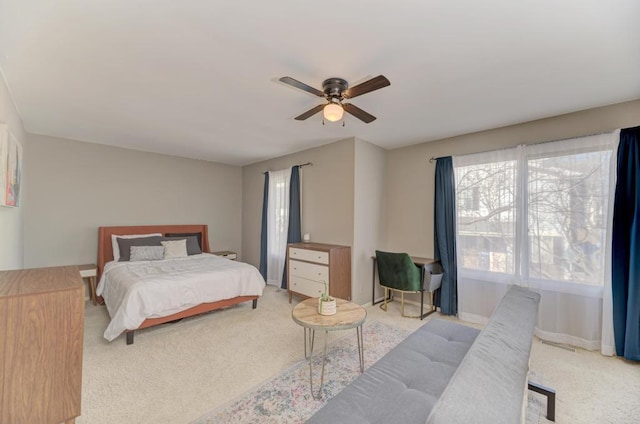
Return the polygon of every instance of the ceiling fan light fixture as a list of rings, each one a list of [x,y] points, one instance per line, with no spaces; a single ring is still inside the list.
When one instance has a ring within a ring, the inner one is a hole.
[[[325,106],[323,110],[323,115],[325,119],[331,122],[335,122],[341,120],[343,116],[344,112],[343,108],[340,104],[336,103],[330,103]]]

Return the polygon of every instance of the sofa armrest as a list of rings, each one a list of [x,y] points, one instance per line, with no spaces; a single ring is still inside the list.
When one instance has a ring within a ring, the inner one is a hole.
[[[513,285],[500,302],[488,324],[480,333],[460,364],[440,398],[430,413],[427,424],[461,423],[488,424],[512,424],[522,422],[522,407],[527,385],[527,377],[529,360],[540,295],[529,290]]]

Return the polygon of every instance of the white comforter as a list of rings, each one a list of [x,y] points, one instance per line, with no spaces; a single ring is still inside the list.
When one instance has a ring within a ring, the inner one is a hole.
[[[102,296],[112,319],[103,336],[110,342],[127,329],[136,329],[145,319],[162,317],[179,312],[202,303],[207,303],[242,296],[262,295],[265,282],[258,270],[253,266],[245,263],[233,261],[209,254],[201,254],[183,258],[154,261],[124,262],[110,262],[106,264],[97,289],[97,294]]]

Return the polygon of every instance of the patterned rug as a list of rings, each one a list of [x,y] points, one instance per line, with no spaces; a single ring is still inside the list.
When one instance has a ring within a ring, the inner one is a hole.
[[[348,330],[343,337],[330,343],[328,347],[322,399],[317,401],[311,396],[309,381],[309,365],[307,360],[302,360],[273,378],[242,395],[237,399],[210,412],[192,423],[201,424],[223,423],[227,424],[272,423],[303,423],[329,399],[338,393],[359,375],[359,366],[356,334],[355,330]],[[365,370],[410,334],[410,331],[398,328],[376,321],[369,321],[363,327]],[[317,333],[314,351],[314,390],[316,390],[320,377],[322,351],[324,344],[324,334]]]
[[[315,400],[310,393],[309,376],[309,365],[307,360],[302,360],[271,379],[250,390],[236,399],[208,413],[196,420],[191,424],[242,424],[261,423],[286,424],[303,423],[331,398],[338,393],[360,374],[355,330],[349,330],[349,334],[331,343],[328,347],[322,400]],[[373,364],[409,335],[411,331],[398,328],[376,321],[366,322],[363,328],[365,364],[365,369]],[[540,398],[533,398],[529,391],[529,404],[527,408],[526,424],[534,424],[547,421],[540,417]],[[321,358],[317,357],[314,362],[314,391],[320,379]],[[313,355],[321,356],[325,335],[318,333]]]

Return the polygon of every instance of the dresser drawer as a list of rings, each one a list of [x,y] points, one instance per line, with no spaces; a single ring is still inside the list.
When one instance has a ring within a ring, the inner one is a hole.
[[[319,282],[324,282],[329,283],[329,270],[328,266],[324,265],[320,265],[311,263],[294,260],[290,260],[289,265],[289,269],[290,275],[302,277],[311,280]]]
[[[324,292],[324,284],[319,282],[307,279],[302,277],[296,276],[291,275],[289,281],[289,290],[310,297],[320,297]]]
[[[302,249],[290,247],[289,252],[289,257],[292,259],[297,259],[307,261],[320,263],[325,264],[329,264],[329,256],[328,252],[312,250]]]

